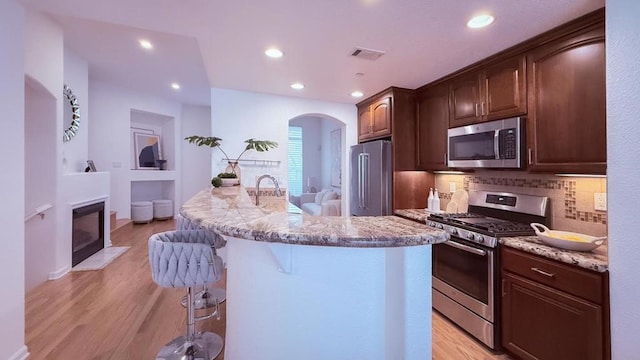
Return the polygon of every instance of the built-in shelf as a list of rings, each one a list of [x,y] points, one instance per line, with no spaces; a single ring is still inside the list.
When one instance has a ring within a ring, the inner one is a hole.
[[[177,176],[176,171],[172,170],[130,170],[130,179],[132,182],[137,181],[175,181]]]
[[[238,163],[248,165],[263,166],[279,166],[281,162],[280,160],[276,160],[254,159],[241,159],[237,161],[240,162]],[[236,162],[236,159],[232,159],[222,158],[222,163],[232,162]]]

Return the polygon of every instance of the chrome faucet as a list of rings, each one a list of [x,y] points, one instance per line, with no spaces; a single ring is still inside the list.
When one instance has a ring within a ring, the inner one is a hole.
[[[282,192],[279,186],[277,179],[270,175],[266,174],[259,177],[258,178],[256,182],[256,205],[259,205],[259,197],[260,193],[259,190],[260,186],[260,182],[265,178],[267,178],[271,179],[275,186],[275,192],[278,197],[282,196]]]

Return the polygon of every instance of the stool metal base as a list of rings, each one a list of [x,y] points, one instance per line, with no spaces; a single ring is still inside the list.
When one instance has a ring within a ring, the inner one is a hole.
[[[216,298],[218,299],[218,303],[223,303],[226,299],[226,291],[223,289],[214,287],[210,287],[195,294],[195,309],[199,310],[212,308],[216,306]],[[187,299],[185,295],[181,302],[184,307],[188,306],[187,305]]]
[[[194,341],[190,344],[188,344],[184,335],[173,340],[162,348],[158,354],[156,360],[214,360],[220,353],[223,347],[223,340],[219,335],[209,332],[203,332],[195,335]]]

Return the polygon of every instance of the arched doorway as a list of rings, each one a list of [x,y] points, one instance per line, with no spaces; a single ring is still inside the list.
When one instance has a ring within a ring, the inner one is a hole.
[[[345,138],[345,124],[337,119],[323,114],[306,114],[289,119],[288,164],[288,189],[290,196],[290,201],[300,208],[303,202],[316,197],[312,195],[324,190],[329,190],[336,194],[340,200],[338,213],[326,209],[321,215],[338,215],[343,213],[346,201],[342,195],[346,183],[344,154],[346,145]]]

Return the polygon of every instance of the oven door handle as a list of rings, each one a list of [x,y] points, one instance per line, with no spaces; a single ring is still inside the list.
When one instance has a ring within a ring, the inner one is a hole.
[[[445,244],[463,251],[471,253],[477,255],[482,256],[486,256],[487,254],[486,250],[479,249],[469,246],[462,244],[450,240],[443,243]]]

